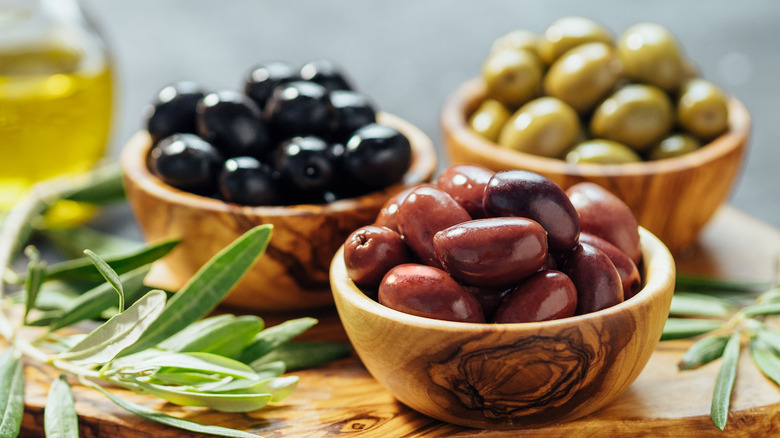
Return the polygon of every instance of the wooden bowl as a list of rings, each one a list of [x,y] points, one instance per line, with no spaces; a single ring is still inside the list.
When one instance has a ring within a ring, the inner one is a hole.
[[[340,318],[350,341],[369,372],[401,402],[426,415],[451,423],[475,428],[504,429],[537,427],[576,419],[595,411],[616,398],[637,378],[655,349],[667,318],[674,289],[675,267],[672,256],[660,240],[644,229],[639,229],[644,261],[644,287],[636,296],[618,305],[593,313],[542,323],[483,324],[453,322],[426,318],[395,311],[370,299],[348,278],[343,258],[343,248],[335,255],[331,268],[331,286]]]
[[[273,236],[266,252],[225,300],[225,304],[256,311],[280,311],[323,307],[333,303],[328,283],[328,268],[333,255],[349,234],[356,229],[373,222],[378,212],[389,197],[406,187],[428,181],[436,170],[437,156],[433,143],[424,133],[406,121],[389,114],[379,114],[379,123],[394,127],[407,136],[412,144],[412,163],[402,182],[386,189],[359,197],[341,200],[325,205],[305,205],[262,207],[241,206],[181,191],[164,183],[149,171],[145,161],[153,144],[147,132],[137,133],[125,146],[120,157],[127,195],[138,225],[148,241],[177,236],[183,240],[169,255],[155,265],[147,280],[152,285],[170,290],[177,290],[212,256],[246,231],[259,224],[274,224]]]
[[[546,176],[565,189],[578,182],[589,181],[606,188],[627,203],[637,218],[639,224],[654,233],[673,251],[683,248],[695,240],[700,230],[728,196],[735,181],[746,151],[752,120],[743,104],[733,97],[729,102],[729,131],[696,151],[677,158],[655,161],[616,165],[571,164],[561,160],[543,157],[501,148],[472,131],[466,121],[485,99],[485,86],[479,78],[462,83],[448,99],[442,109],[440,119],[444,148],[452,164],[478,164],[495,171],[518,169],[529,170]]]

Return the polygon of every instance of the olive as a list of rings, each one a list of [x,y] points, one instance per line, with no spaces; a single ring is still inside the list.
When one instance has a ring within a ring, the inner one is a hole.
[[[337,90],[352,90],[353,88],[343,70],[333,62],[328,60],[321,59],[311,61],[302,66],[300,70],[300,75],[303,80],[313,82],[321,85],[330,91]]]
[[[264,109],[264,115],[271,127],[282,137],[287,137],[309,135],[323,135],[328,132],[330,125],[330,101],[328,97],[328,89],[316,83],[304,81],[294,81],[276,86]]]
[[[196,120],[198,133],[202,138],[221,150],[226,157],[251,156],[262,159],[270,150],[272,146],[268,130],[262,118],[262,113],[256,103],[245,95],[238,92],[228,90],[206,95],[198,102],[196,110]]]
[[[667,94],[659,88],[650,85],[632,84],[621,88],[609,97],[597,107],[591,119],[590,128],[591,133],[594,137],[608,139],[622,143],[638,151],[644,150],[656,143],[669,132],[673,124],[673,108],[672,103]]]
[[[398,232],[398,219],[397,221],[399,207],[410,193],[418,187],[414,186],[403,190],[387,200],[380,210],[375,221],[375,225],[385,227]]]
[[[657,144],[652,147],[648,152],[648,159],[655,160],[678,157],[694,151],[701,147],[701,142],[696,138],[690,135],[678,133],[669,136],[663,139]]]
[[[558,98],[571,106],[580,114],[585,114],[589,111],[607,94],[615,87],[621,76],[621,67],[612,47],[604,43],[595,42],[581,45],[568,51],[552,64],[544,79],[544,90],[547,95]]]
[[[493,43],[490,50],[491,53],[497,52],[505,49],[522,50],[529,50],[535,53],[538,45],[539,35],[531,31],[523,29],[519,29],[510,31],[496,39]]]
[[[360,286],[368,288],[376,288],[386,273],[394,267],[411,261],[411,256],[408,249],[402,240],[401,235],[394,231],[387,228],[375,226],[364,226],[353,232],[348,237],[344,245],[344,257],[347,273],[354,283]]]
[[[271,96],[275,87],[281,84],[301,79],[298,73],[292,66],[284,62],[273,61],[253,66],[244,78],[244,93],[253,100],[261,109],[265,107],[267,102]]]
[[[167,184],[180,189],[201,194],[209,194],[214,191],[219,170],[223,162],[223,158],[218,150],[208,142],[193,134],[174,134],[159,141],[150,152],[149,161],[150,170]]]
[[[487,89],[487,95],[509,107],[515,108],[530,100],[539,93],[543,74],[543,66],[535,53],[527,50],[518,50],[508,49],[490,54],[484,62],[481,69],[482,76]]]
[[[616,52],[623,66],[625,77],[635,81],[654,85],[670,92],[677,90],[686,72],[683,57],[677,42],[672,33],[662,26],[654,23],[639,23],[628,28],[619,38],[616,45]]]
[[[430,186],[422,186],[414,189],[399,206],[397,216],[398,227],[407,244],[423,263],[432,266],[441,267],[441,263],[435,253],[433,240],[436,233],[453,225],[472,220],[465,209],[458,204],[450,195],[440,189]]]
[[[569,50],[579,45],[591,42],[600,42],[611,45],[613,38],[608,29],[600,24],[590,19],[582,17],[572,16],[558,19],[552,23],[545,31],[539,40],[538,51],[540,58],[546,65],[550,65],[563,54]]]
[[[486,321],[492,321],[496,312],[501,305],[506,296],[514,290],[514,285],[510,287],[485,287],[464,285],[464,287],[470,294],[476,298],[482,308]]]
[[[506,296],[504,301],[496,313],[493,322],[500,323],[536,322],[564,318],[574,316],[577,306],[577,291],[573,282],[567,275],[559,271],[545,270],[537,273],[525,280]]]
[[[617,270],[621,280],[624,298],[626,300],[634,296],[641,289],[641,278],[636,264],[623,251],[600,237],[586,233],[580,233],[580,243],[586,243],[604,252],[610,259]]]
[[[327,143],[321,138],[314,136],[295,137],[284,142],[275,150],[273,158],[274,169],[279,172],[282,182],[289,185],[292,190],[298,192],[313,192],[322,193],[328,188],[334,177],[334,162]],[[305,197],[307,193],[302,193]]]
[[[485,217],[485,213],[483,205],[483,200],[485,188],[488,182],[494,173],[486,168],[475,165],[456,165],[445,169],[440,175],[437,180],[437,186],[442,190],[446,192],[466,210],[472,218],[476,219]]]
[[[725,94],[718,86],[711,82],[703,79],[693,79],[686,82],[681,90],[677,106],[677,122],[685,129],[701,139],[709,140],[725,132],[728,128],[728,102]]]
[[[533,154],[549,157],[559,157],[570,147],[577,137],[580,130],[579,118],[575,110],[563,101],[552,97],[543,97],[534,100],[524,105],[513,114],[503,127],[498,138],[498,144],[502,147]]]
[[[484,138],[493,142],[497,140],[502,127],[509,118],[511,114],[502,103],[494,99],[486,99],[474,113],[470,117],[468,123],[472,130]]]
[[[562,189],[550,179],[532,172],[518,170],[498,172],[491,178],[486,187],[483,202],[486,213],[491,217],[502,216],[525,217],[538,222],[548,233],[547,239],[549,250],[553,252],[562,252],[570,250],[577,244],[580,230],[579,218],[574,206]]]
[[[619,248],[629,256],[634,263],[638,265],[641,258],[641,252],[637,221],[630,209],[623,201],[605,189],[593,183],[583,182],[571,186],[566,192],[579,216],[579,221],[582,232],[586,232],[602,238]]]
[[[219,191],[224,201],[245,205],[277,205],[280,201],[277,174],[269,167],[263,164],[253,157],[236,157],[225,161],[219,176]]]
[[[153,141],[156,142],[165,137],[179,133],[196,133],[195,111],[198,101],[208,93],[200,86],[193,82],[179,82],[165,87],[156,94],[152,103],[145,108],[146,127]]]
[[[369,188],[383,188],[400,181],[408,169],[411,163],[412,152],[411,145],[407,137],[394,128],[384,125],[373,123],[358,129],[347,142],[342,160],[343,169],[349,179],[356,184]]]
[[[518,282],[539,270],[545,263],[547,256],[547,234],[540,224],[530,219],[515,217],[503,217],[472,220],[452,226],[436,233],[433,239],[434,250],[442,265],[451,276],[464,283],[476,286],[500,286]]]
[[[617,270],[608,256],[598,249],[586,243],[581,242],[567,257],[561,269],[573,282],[577,291],[577,305],[576,314],[580,315],[604,309],[620,303],[624,300],[622,284]]]
[[[603,139],[592,139],[578,144],[566,154],[565,159],[568,163],[583,164],[619,164],[635,162],[640,162],[641,158],[634,150],[623,144],[614,141]]]
[[[376,122],[376,111],[370,98],[364,94],[353,91],[343,90],[336,90],[331,92],[329,97],[331,106],[331,130],[333,138],[338,141],[346,141],[358,129],[369,124]]]
[[[444,271],[430,266],[414,264],[404,264],[395,267],[388,272],[380,283],[378,291],[378,299],[379,303],[401,312],[419,316],[451,321],[480,323],[485,322],[483,311],[477,299],[468,292]]]

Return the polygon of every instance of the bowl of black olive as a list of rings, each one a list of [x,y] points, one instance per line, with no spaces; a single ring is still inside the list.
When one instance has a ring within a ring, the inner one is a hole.
[[[352,231],[371,222],[388,199],[405,188],[429,180],[438,166],[434,144],[422,131],[399,117],[379,111],[372,99],[356,90],[343,70],[330,61],[316,60],[297,68],[283,62],[270,62],[254,66],[245,74],[241,90],[212,91],[192,82],[176,82],[161,89],[145,112],[145,128],[132,137],[121,151],[121,162],[127,195],[139,227],[147,241],[176,236],[182,240],[175,250],[154,266],[147,282],[169,290],[176,290],[210,258],[244,232],[259,224],[273,224],[274,232],[266,252],[230,294],[223,304],[254,310],[280,311],[324,307],[332,304],[327,271],[334,253]]]

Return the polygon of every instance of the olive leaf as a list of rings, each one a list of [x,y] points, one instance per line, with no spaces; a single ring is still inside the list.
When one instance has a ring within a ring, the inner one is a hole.
[[[673,315],[703,316],[712,317],[727,317],[735,308],[734,304],[726,300],[711,296],[697,293],[687,292],[676,292],[673,297],[669,313]]]
[[[707,336],[694,343],[683,355],[678,363],[679,370],[689,370],[708,363],[722,356],[726,345],[730,336]]]
[[[272,351],[266,355],[249,364],[251,368],[257,370],[267,363],[280,362],[284,363],[287,371],[316,367],[340,358],[348,356],[351,352],[350,346],[341,343],[323,342],[291,342],[282,345]]]
[[[264,356],[279,346],[287,342],[317,324],[317,319],[307,317],[286,321],[282,323],[264,330],[257,335],[253,342],[236,356],[237,360],[246,363],[250,363],[255,361]]]
[[[669,317],[666,322],[662,333],[661,340],[665,340],[682,339],[700,335],[719,329],[724,325],[722,321],[703,319],[673,318]]]
[[[226,378],[216,375],[212,375],[189,371],[178,371],[172,370],[168,372],[157,372],[149,377],[149,382],[171,385],[189,386],[220,382]]]
[[[725,428],[728,418],[731,394],[735,380],[740,348],[740,341],[741,333],[736,331],[730,338],[727,343],[723,354],[721,366],[716,379],[711,408],[711,416],[714,423],[721,431]]]
[[[682,275],[677,275],[675,288],[678,290],[697,290],[709,292],[754,292],[766,289],[769,285],[763,282],[741,281],[733,281],[694,276]]]
[[[46,263],[40,260],[40,254],[34,246],[29,246],[25,248],[25,253],[29,259],[27,277],[25,283],[25,308],[23,318],[26,322],[29,313],[35,306],[36,301],[40,291],[45,272]]]
[[[44,411],[44,427],[46,438],[71,438],[79,436],[78,419],[70,386],[67,381],[66,377],[63,373],[59,378],[54,380],[49,390]]]
[[[252,380],[257,380],[258,376],[251,367],[235,360],[214,354],[197,352],[189,353],[177,353],[148,350],[135,355],[123,357],[112,363],[109,369],[104,371],[102,375],[109,376],[120,374],[147,374],[159,370],[167,373],[172,369],[184,370],[198,372],[208,375],[212,374]]]
[[[761,372],[768,378],[772,380],[776,385],[780,385],[780,358],[772,347],[764,343],[759,339],[753,339],[750,344],[750,351],[752,359]]]
[[[67,257],[76,258],[82,256],[84,248],[89,248],[99,254],[114,255],[136,251],[144,245],[140,242],[120,237],[116,235],[101,232],[86,226],[81,226],[67,229],[44,229],[39,232],[61,252]]]
[[[264,327],[264,321],[259,317],[252,315],[244,315],[227,319],[217,324],[213,324],[204,329],[200,333],[171,351],[186,352],[206,352],[230,357],[237,353],[247,346]]]
[[[13,356],[13,352],[9,349],[0,359],[0,437],[14,437],[18,436],[20,430],[24,407],[24,389],[25,383],[21,358]]]
[[[771,289],[770,289],[763,293],[758,297],[756,301],[760,303],[775,302],[780,301],[780,287],[776,287]]]
[[[195,321],[186,327],[157,345],[156,348],[169,351],[177,351],[192,339],[205,331],[209,331],[212,327],[224,322],[233,320],[235,316],[231,314],[221,314]]]
[[[774,331],[761,324],[756,332],[757,337],[763,342],[776,351],[780,353],[780,333]]]
[[[749,306],[742,309],[742,313],[747,316],[755,316],[776,315],[780,315],[780,302],[768,302],[764,303],[760,303]]]
[[[105,261],[92,251],[87,249],[83,252],[91,261],[106,281],[112,286],[119,296],[119,311],[120,313],[124,311],[125,299],[123,287],[120,279],[118,275]]]
[[[272,361],[270,362],[258,363],[254,366],[250,365],[257,374],[260,380],[273,377],[278,377],[285,373],[287,369],[286,364],[282,361]]]
[[[273,398],[272,394],[268,393],[262,394],[246,393],[234,394],[229,394],[205,392],[195,392],[189,391],[172,386],[166,386],[140,382],[136,382],[133,388],[140,392],[148,393],[178,405],[187,406],[207,407],[218,411],[227,412],[248,412],[260,409],[268,404]]]
[[[105,323],[94,330],[75,346],[66,352],[56,356],[57,359],[64,359],[82,363],[105,363],[113,359],[120,351],[136,342],[162,312],[166,302],[166,293],[156,290],[148,293],[124,312],[116,315]]]
[[[120,166],[113,162],[112,164],[97,168],[91,171],[88,175],[87,181],[76,188],[71,190],[63,196],[63,199],[80,202],[84,202],[97,205],[104,205],[120,201],[125,199],[125,193],[122,181],[122,174]]]
[[[204,316],[213,310],[265,250],[269,241],[273,227],[269,225],[260,225],[248,231],[217,254],[198,271],[171,299],[161,315],[136,344],[126,350],[121,354],[128,354],[152,347],[163,341],[190,324]]]

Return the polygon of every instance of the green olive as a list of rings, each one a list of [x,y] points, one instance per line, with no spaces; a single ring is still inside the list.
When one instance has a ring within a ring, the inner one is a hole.
[[[649,160],[656,160],[681,156],[697,149],[701,146],[701,142],[696,138],[690,135],[677,133],[669,136],[663,139],[651,148],[647,156]]]
[[[596,22],[590,19],[582,17],[573,16],[561,18],[553,22],[546,30],[539,40],[538,51],[540,58],[546,65],[550,65],[565,52],[579,45],[590,42],[600,42],[611,44],[613,40],[612,34],[607,28]]]
[[[726,95],[718,86],[711,82],[703,79],[693,79],[683,84],[677,106],[677,114],[678,123],[686,130],[704,140],[709,140],[725,132],[728,128],[728,107]]]
[[[517,29],[509,32],[497,38],[493,43],[489,52],[494,53],[505,49],[524,50],[529,50],[536,53],[539,37],[535,32],[523,29]]]
[[[593,139],[578,144],[567,153],[565,159],[568,163],[581,164],[621,164],[642,161],[640,156],[632,149],[621,143],[604,139]]]
[[[509,107],[516,108],[536,96],[540,88],[543,74],[543,67],[536,54],[527,50],[519,50],[507,49],[490,54],[482,66],[482,76],[486,84],[488,96],[499,101]]]
[[[643,151],[658,141],[670,131],[673,123],[673,108],[672,103],[667,94],[658,88],[650,85],[632,84],[619,89],[597,107],[591,119],[590,130],[593,137],[604,138],[622,143],[638,151]]]
[[[616,47],[617,54],[623,66],[625,76],[632,80],[657,86],[669,92],[676,91],[687,73],[687,68],[678,44],[674,36],[664,27],[654,23],[639,23],[628,28],[619,38]]]
[[[498,141],[500,146],[528,153],[549,157],[560,157],[576,139],[580,130],[579,118],[575,110],[561,100],[551,97],[543,97],[534,100],[524,105],[513,114],[501,130]]]
[[[621,76],[621,67],[612,47],[604,43],[596,42],[580,45],[568,51],[552,64],[544,79],[544,90],[546,94],[560,99],[569,104],[581,114],[587,113],[611,90],[615,87]]]
[[[472,115],[469,119],[469,126],[478,134],[484,138],[493,142],[497,140],[502,127],[511,115],[504,105],[493,99],[486,99]]]

